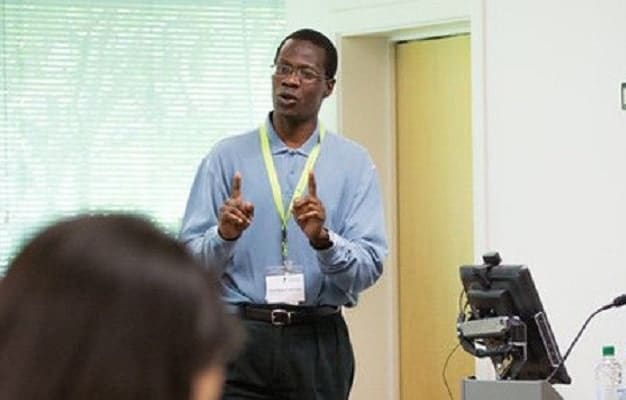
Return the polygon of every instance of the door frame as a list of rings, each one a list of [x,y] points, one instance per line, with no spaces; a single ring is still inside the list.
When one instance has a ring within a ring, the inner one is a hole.
[[[383,370],[376,372],[384,375],[394,389],[394,393],[388,393],[390,399],[400,399],[399,314],[396,206],[399,200],[397,194],[396,158],[395,55],[394,47],[397,42],[469,33],[471,50],[472,155],[473,179],[473,235],[475,262],[479,262],[480,255],[487,249],[487,207],[486,183],[487,179],[486,132],[485,68],[484,21],[485,6],[481,3],[481,7],[472,7],[472,13],[469,18],[455,20],[435,21],[425,25],[409,27],[398,27],[384,31],[370,32],[353,32],[337,34],[336,41],[341,57],[336,91],[338,127],[339,131],[367,146],[378,169],[381,183],[390,249],[382,280],[363,301],[368,303],[347,315],[350,324],[366,329],[372,329],[383,342],[384,354]],[[477,377],[489,377],[493,375],[490,363],[480,359],[476,364]],[[376,326],[366,323],[367,318],[372,316],[372,307],[385,313],[385,321],[378,320]],[[363,81],[376,88],[376,96],[363,95]],[[373,358],[382,356],[374,353]],[[365,364],[372,364],[365,359]]]

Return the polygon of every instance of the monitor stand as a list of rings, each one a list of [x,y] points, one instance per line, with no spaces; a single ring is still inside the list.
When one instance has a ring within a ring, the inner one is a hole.
[[[482,381],[478,380],[464,379],[462,385],[462,399],[465,400],[558,400],[564,400],[550,384],[545,381]]]

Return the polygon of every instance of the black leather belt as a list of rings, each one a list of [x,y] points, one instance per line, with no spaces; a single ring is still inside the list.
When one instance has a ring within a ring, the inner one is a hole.
[[[311,323],[320,319],[340,312],[340,307],[334,306],[321,306],[315,307],[307,306],[303,306],[267,305],[269,306],[243,304],[237,307],[239,316],[244,319],[259,321],[270,323],[275,326],[285,326],[290,325]]]

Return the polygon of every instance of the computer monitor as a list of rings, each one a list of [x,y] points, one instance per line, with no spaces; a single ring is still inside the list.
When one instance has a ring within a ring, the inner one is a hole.
[[[460,267],[460,274],[469,309],[459,315],[459,338],[465,350],[479,357],[490,357],[498,374],[498,379],[517,380],[546,380],[561,361],[561,355],[529,270],[525,265],[499,265],[499,254],[496,263],[480,265],[466,265]],[[563,364],[550,380],[551,383],[572,383]]]

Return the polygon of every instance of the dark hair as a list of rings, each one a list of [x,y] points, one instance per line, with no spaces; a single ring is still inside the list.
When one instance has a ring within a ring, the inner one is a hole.
[[[238,329],[225,313],[215,278],[198,264],[179,243],[139,217],[119,215],[82,216],[59,222],[40,233],[16,256],[0,286],[0,398],[27,400],[102,400],[106,399],[127,400],[189,400],[193,376],[205,368],[223,365],[238,343]]]
[[[290,39],[307,41],[310,42],[316,46],[325,50],[325,62],[324,67],[327,80],[328,79],[333,79],[337,70],[338,58],[337,51],[330,39],[323,34],[313,29],[301,29],[287,35],[281,42],[277,48],[274,59],[275,64],[281,50],[286,41]]]

